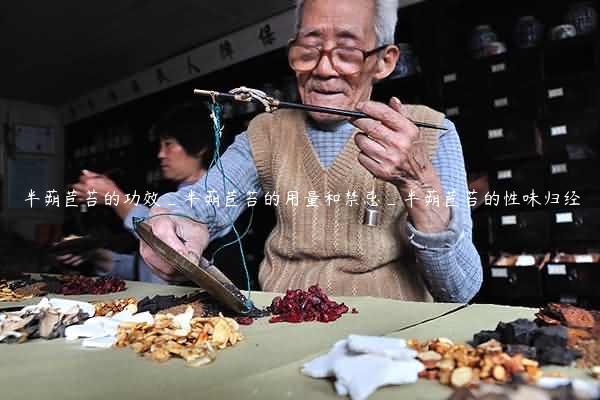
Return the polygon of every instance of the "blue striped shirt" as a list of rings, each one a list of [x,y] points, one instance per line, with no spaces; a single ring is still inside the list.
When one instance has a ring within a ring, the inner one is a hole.
[[[450,222],[447,230],[439,233],[421,233],[407,221],[407,234],[421,264],[423,276],[435,300],[450,302],[468,302],[478,291],[482,282],[482,269],[480,257],[472,242],[472,222],[468,200],[468,189],[460,139],[453,123],[445,119],[444,124],[448,130],[440,134],[437,150],[432,162],[448,199],[454,199],[454,206],[450,208]],[[206,176],[191,187],[161,196],[157,205],[195,218],[207,224],[211,239],[222,237],[230,231],[231,225],[248,206],[248,194],[259,199],[264,195],[252,155],[247,133],[243,131],[221,157],[223,170],[228,179],[225,183],[221,172],[213,167]],[[346,122],[332,132],[309,127],[308,136],[322,164],[326,168],[330,166],[351,136],[355,128]]]

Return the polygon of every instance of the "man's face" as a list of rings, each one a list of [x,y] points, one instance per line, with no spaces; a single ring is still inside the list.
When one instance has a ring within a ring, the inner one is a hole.
[[[171,180],[177,182],[182,182],[198,173],[200,167],[200,163],[199,159],[189,155],[176,139],[167,137],[160,139],[160,149],[158,155],[160,163],[162,174],[165,179]]]
[[[306,0],[303,11],[301,23],[296,43],[314,46],[319,46],[326,50],[336,47],[355,47],[364,50],[370,50],[374,48],[376,43],[376,36],[374,30],[375,2],[364,0]],[[329,57],[323,56],[316,67],[311,72],[296,72],[299,92],[304,104],[354,110],[357,104],[370,98],[374,76],[377,70],[377,54],[367,58],[361,71],[353,75],[340,75],[333,67]],[[346,118],[340,116],[318,113],[310,113],[317,122],[326,123],[332,123]]]

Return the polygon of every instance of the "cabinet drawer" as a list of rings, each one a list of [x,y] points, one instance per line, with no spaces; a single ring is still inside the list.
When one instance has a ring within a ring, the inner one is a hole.
[[[577,159],[590,158],[598,156],[598,149],[600,145],[600,116],[595,112],[574,113],[558,114],[546,119],[540,124],[542,132],[543,151],[545,155],[555,157],[560,157],[568,159]]]
[[[600,208],[585,208],[581,206],[572,206],[574,207],[553,210],[551,216],[551,235],[553,241],[560,249],[564,243],[572,242],[583,242],[596,243],[600,244]],[[585,201],[585,196],[578,201],[581,203]]]
[[[495,215],[493,221],[493,248],[497,249],[517,252],[546,250],[549,246],[549,236],[550,222],[546,211],[523,211],[519,212],[500,212]]]
[[[598,83],[597,79],[591,77],[588,79],[562,80],[554,80],[545,82],[544,89],[542,96],[546,109],[547,115],[551,115],[569,110],[577,111],[593,109],[597,103],[598,95]]]
[[[485,276],[486,280],[485,289],[486,287],[486,295],[494,299],[505,299],[509,302],[514,299],[523,301],[524,298],[529,302],[541,301],[543,297],[542,274],[539,268],[535,266],[527,267],[502,267],[490,266]]]
[[[532,204],[528,204],[522,200],[524,195],[531,195],[532,191],[538,196],[536,200],[542,204],[545,190],[544,177],[544,164],[540,161],[529,161],[525,162],[505,162],[495,163],[493,169],[489,172],[491,190],[496,192],[501,198],[498,206],[507,207],[506,203],[502,197],[507,193],[516,193],[520,201],[522,208],[532,208]],[[535,207],[539,207],[541,205],[534,203]],[[512,207],[516,209],[521,207]]]
[[[551,161],[547,164],[546,171],[546,179],[548,190],[552,192],[559,192],[563,194],[569,191],[575,191],[579,193],[592,192],[600,192],[600,180],[596,179],[590,179],[590,175],[600,171],[600,158],[588,160],[559,160]]]
[[[482,133],[485,139],[487,152],[490,157],[495,160],[505,160],[539,156],[541,153],[541,142],[539,133],[535,121],[530,120],[505,118],[501,118],[490,121],[488,128]]]
[[[553,300],[557,300],[563,297],[600,297],[600,292],[597,287],[596,283],[600,281],[600,263],[564,263],[550,262],[542,269],[544,293]]]

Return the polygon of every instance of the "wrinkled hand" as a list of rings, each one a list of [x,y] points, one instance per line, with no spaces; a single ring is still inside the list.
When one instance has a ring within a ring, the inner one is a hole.
[[[113,253],[106,249],[97,249],[81,254],[67,254],[56,256],[56,260],[65,265],[76,267],[80,266],[84,262],[91,262],[95,268],[107,272],[111,272],[113,267]]]
[[[358,109],[371,117],[357,119],[352,123],[362,131],[355,136],[355,141],[360,151],[358,158],[359,162],[376,177],[395,185],[406,205],[406,199],[410,197],[421,199],[409,205],[408,212],[410,220],[419,231],[428,233],[441,232],[447,229],[450,218],[450,212],[445,203],[445,198],[440,180],[425,152],[424,145],[420,138],[418,128],[406,117],[401,102],[395,97],[390,100],[390,106],[381,103],[369,101],[359,105]],[[428,206],[424,200],[429,193],[437,194],[439,201],[439,206]]]
[[[125,199],[125,195],[115,182],[106,176],[87,170],[83,170],[81,176],[80,174],[79,182],[71,186],[71,189],[75,191],[75,197],[77,202],[85,202],[88,198],[89,192],[95,191],[97,193],[94,196],[99,204],[106,204],[105,200],[107,194],[111,195],[115,194],[119,196],[119,202],[123,202]]]
[[[418,128],[404,116],[403,106],[395,96],[390,102],[389,106],[379,102],[368,101],[359,105],[357,109],[372,117],[356,119],[353,124],[362,131],[355,136],[355,141],[361,152],[358,157],[359,162],[376,177],[393,184],[398,187],[403,187],[412,183],[425,184],[427,171],[431,165],[425,154],[424,148],[420,140]]]
[[[198,263],[204,250],[207,247],[209,239],[208,229],[205,224],[196,223],[190,220],[184,218],[173,216],[158,216],[145,221],[152,227],[153,234],[194,263]],[[140,253],[146,262],[154,272],[163,279],[169,281],[181,281],[185,279],[176,269],[168,264],[162,257],[157,254],[142,240],[140,240]],[[170,211],[163,208],[152,208],[149,216],[167,213]]]

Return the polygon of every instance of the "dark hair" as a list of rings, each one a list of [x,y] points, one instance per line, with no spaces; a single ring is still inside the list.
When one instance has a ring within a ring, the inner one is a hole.
[[[210,121],[208,107],[204,104],[187,103],[174,106],[164,113],[156,122],[151,129],[154,134],[162,139],[169,138],[175,138],[189,156],[200,158],[203,168],[208,168],[214,153],[214,146],[212,128]]]

